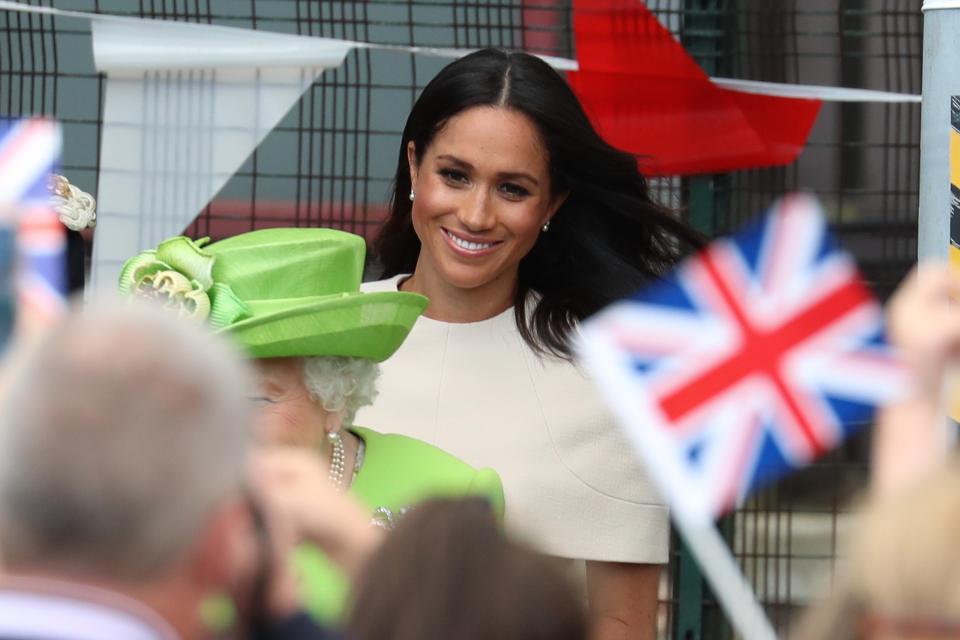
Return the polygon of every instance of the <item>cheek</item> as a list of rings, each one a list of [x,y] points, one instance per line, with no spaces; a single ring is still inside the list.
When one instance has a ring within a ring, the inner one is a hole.
[[[455,212],[460,204],[463,195],[441,183],[438,179],[430,177],[421,181],[421,187],[416,193],[415,199],[412,205],[412,221],[415,229],[419,230],[434,219]]]
[[[504,208],[499,218],[504,227],[508,229],[519,246],[524,247],[528,250],[535,244],[541,231],[543,214],[542,208],[538,206],[521,207]]]
[[[282,445],[305,446],[311,445],[315,440],[313,436],[314,426],[309,412],[303,407],[295,405],[283,405],[279,404],[269,406],[262,409],[257,417],[257,427],[259,436],[268,443]]]

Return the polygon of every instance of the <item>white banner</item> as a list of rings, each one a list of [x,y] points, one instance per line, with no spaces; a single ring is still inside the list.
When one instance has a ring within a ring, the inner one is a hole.
[[[94,244],[91,288],[113,288],[124,260],[172,235],[182,232],[293,106],[324,69],[340,66],[353,46],[349,42],[195,24],[138,19],[92,20],[92,38],[96,67],[107,74],[100,159],[98,228]]]

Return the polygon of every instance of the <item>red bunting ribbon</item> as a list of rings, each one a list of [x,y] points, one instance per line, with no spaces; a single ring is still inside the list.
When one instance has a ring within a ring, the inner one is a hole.
[[[717,87],[671,34],[639,0],[574,0],[574,25],[579,71],[568,73],[569,81],[601,135],[612,145],[637,155],[643,172],[650,175],[691,175],[788,164],[797,158],[804,145],[821,106],[821,100],[789,98],[748,93]]]

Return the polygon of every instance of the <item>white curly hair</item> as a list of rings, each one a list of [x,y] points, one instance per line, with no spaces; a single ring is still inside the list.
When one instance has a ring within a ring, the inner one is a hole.
[[[376,383],[380,373],[379,366],[375,361],[363,358],[332,356],[304,357],[304,384],[313,398],[320,402],[324,409],[331,412],[344,411],[343,427],[352,426],[356,413],[360,408],[372,404],[377,395]]]

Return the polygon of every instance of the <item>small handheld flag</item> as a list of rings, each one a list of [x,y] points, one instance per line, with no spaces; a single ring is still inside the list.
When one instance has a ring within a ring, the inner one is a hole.
[[[871,418],[873,407],[896,395],[905,378],[884,338],[882,309],[866,288],[852,259],[842,251],[830,234],[815,199],[795,194],[776,204],[766,216],[732,238],[718,241],[657,283],[597,314],[583,326],[582,353],[599,385],[674,506],[693,518],[713,520],[754,489],[807,463],[833,447]]]
[[[7,235],[16,230],[16,259],[7,256],[3,287],[10,289],[11,278],[18,309],[27,313],[32,321],[47,322],[56,318],[64,311],[66,304],[66,232],[51,204],[50,181],[58,163],[61,147],[61,131],[59,125],[49,119],[34,118],[25,120],[0,122],[0,229]],[[9,252],[11,243],[7,242],[3,249]],[[8,300],[2,307],[9,310],[11,306]],[[10,265],[14,268],[11,276]]]

